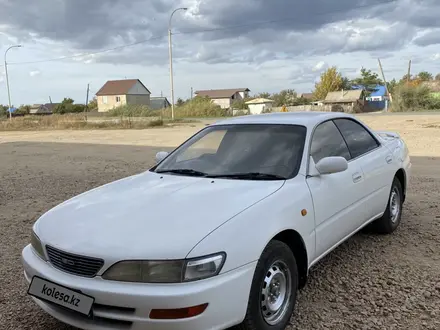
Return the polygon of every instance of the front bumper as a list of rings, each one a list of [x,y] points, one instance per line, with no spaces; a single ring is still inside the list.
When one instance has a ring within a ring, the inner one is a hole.
[[[104,280],[100,277],[86,278],[73,275],[58,270],[35,254],[29,244],[22,250],[22,259],[26,280],[30,283],[32,277],[36,275],[74,290],[78,290],[95,298],[95,302],[93,306],[93,318],[61,308],[33,297],[32,298],[44,311],[63,322],[82,329],[99,330],[109,329],[130,330],[139,330],[143,329],[154,330],[208,330],[225,329],[241,322],[245,316],[249,294],[256,263],[252,263],[206,280],[180,284],[154,284],[124,283]],[[208,303],[208,307],[202,314],[188,319],[168,320],[154,320],[149,318],[150,310],[155,309],[169,309],[190,307],[198,305]]]

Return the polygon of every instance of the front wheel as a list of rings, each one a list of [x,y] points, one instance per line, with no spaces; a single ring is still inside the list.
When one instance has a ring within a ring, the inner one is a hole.
[[[381,218],[373,222],[373,227],[376,232],[382,234],[389,234],[393,232],[399,225],[401,220],[403,201],[403,191],[402,186],[399,180],[395,177],[392,184],[387,205],[385,212]]]
[[[298,271],[295,258],[291,250],[285,243],[274,240],[269,243],[263,252],[257,264],[252,283],[246,316],[242,324],[236,328],[240,330],[284,330],[287,326],[293,312],[296,301],[298,286]]]

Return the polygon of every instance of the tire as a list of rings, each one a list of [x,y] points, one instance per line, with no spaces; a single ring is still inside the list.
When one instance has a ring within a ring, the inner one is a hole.
[[[295,258],[289,247],[281,241],[273,240],[267,245],[260,258],[257,264],[252,283],[246,315],[244,321],[235,328],[238,330],[284,330],[288,325],[296,303],[298,287],[298,270]]]
[[[373,222],[373,229],[376,233],[383,234],[391,234],[399,225],[401,221],[402,212],[403,200],[404,199],[402,186],[399,180],[395,177],[392,184],[388,200],[387,206],[385,212],[381,218]]]

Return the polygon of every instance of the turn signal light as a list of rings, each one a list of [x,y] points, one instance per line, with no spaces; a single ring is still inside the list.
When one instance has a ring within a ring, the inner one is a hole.
[[[191,307],[176,309],[155,309],[151,310],[150,315],[149,314],[150,319],[181,319],[193,317],[197,316],[201,314],[207,309],[208,303],[200,305]]]

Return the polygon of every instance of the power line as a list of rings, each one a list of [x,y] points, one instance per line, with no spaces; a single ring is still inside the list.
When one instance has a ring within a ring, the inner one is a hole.
[[[41,60],[20,62],[12,62],[7,64],[12,65],[19,65],[43,63],[47,62],[58,61],[83,57],[91,56],[114,51],[126,48],[145,43],[155,40],[161,39],[166,37],[166,35],[161,36],[157,36],[153,37],[143,40],[115,47],[93,52],[77,54]],[[294,19],[295,17],[292,16],[279,19],[249,23],[216,28],[206,29],[191,31],[185,31],[174,33],[172,35],[180,35],[204,33],[215,32],[225,30],[236,29],[244,27],[248,27],[266,25],[287,21]],[[366,4],[358,6],[352,9],[353,10],[384,5],[398,2],[400,0],[385,0],[371,4]],[[321,13],[313,13],[313,17],[314,16],[328,15],[334,13],[343,12],[340,10],[334,10]],[[5,65],[1,65],[2,68]]]

